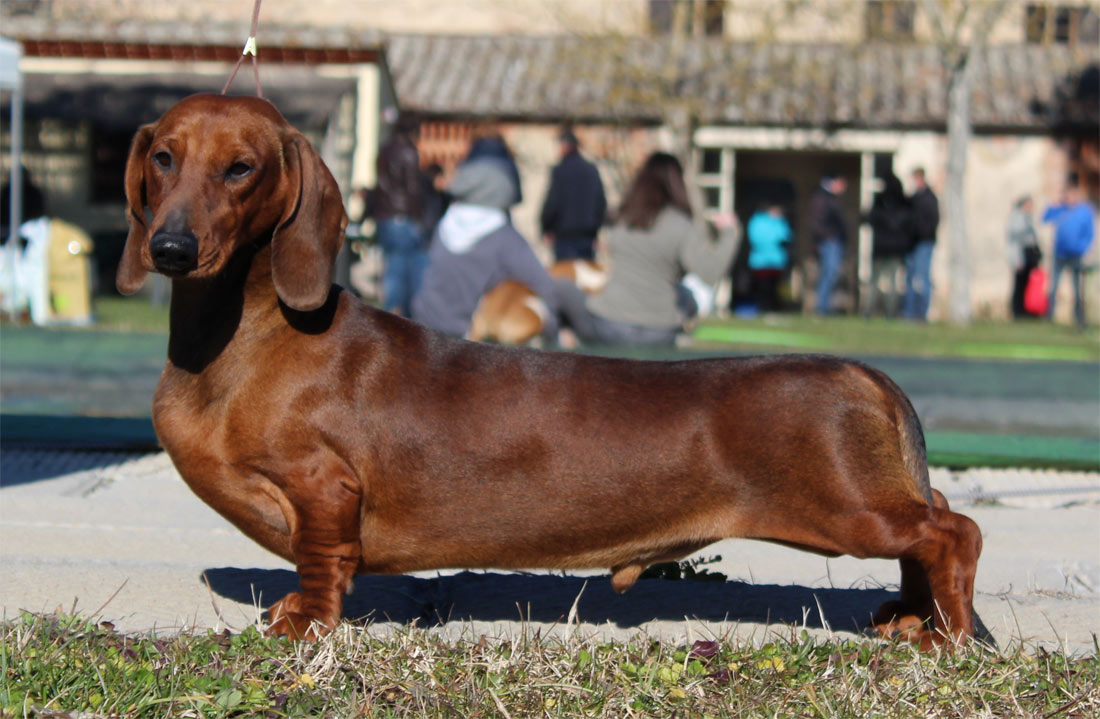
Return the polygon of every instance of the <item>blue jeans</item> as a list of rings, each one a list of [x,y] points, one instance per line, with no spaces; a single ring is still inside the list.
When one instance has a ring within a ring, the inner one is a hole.
[[[1060,257],[1056,255],[1053,261],[1048,314],[1048,319],[1054,316],[1055,304],[1060,277],[1065,269],[1070,269],[1073,284],[1074,304],[1074,315],[1077,327],[1085,327],[1085,316],[1083,298],[1081,290],[1083,271],[1081,257]]]
[[[902,315],[907,318],[925,321],[930,304],[932,284],[931,279],[931,265],[934,246],[934,240],[920,240],[910,251],[905,259],[906,275],[905,283],[906,289],[902,307]]]
[[[385,264],[382,277],[383,308],[388,311],[399,311],[406,317],[411,316],[411,302],[419,288],[424,271],[427,265],[427,253],[424,248],[418,224],[407,218],[398,216],[377,221],[377,240],[382,249]]]
[[[590,345],[661,346],[674,346],[679,327],[657,328],[629,324],[608,319],[592,313],[587,307],[587,295],[571,281],[565,278],[556,280],[557,297],[565,324],[572,328],[583,344]]]
[[[829,314],[831,307],[831,298],[841,271],[844,253],[844,244],[838,239],[832,238],[820,242],[817,247],[819,263],[819,275],[816,290],[816,313],[821,314]]]

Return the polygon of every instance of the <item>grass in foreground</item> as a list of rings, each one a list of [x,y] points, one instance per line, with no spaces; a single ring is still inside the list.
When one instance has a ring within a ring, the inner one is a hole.
[[[110,626],[79,617],[29,615],[0,626],[0,712],[5,717],[69,718],[120,717],[629,717],[1093,717],[1100,715],[1100,657],[1077,658],[1041,650],[1031,654],[1018,647],[1004,654],[975,646],[952,654],[919,654],[909,646],[867,641],[817,641],[806,635],[756,648],[725,641],[700,641],[687,648],[637,638],[622,644],[579,639],[449,640],[424,630],[372,631],[346,624],[315,645],[268,639],[252,628],[240,633],[122,636]]]

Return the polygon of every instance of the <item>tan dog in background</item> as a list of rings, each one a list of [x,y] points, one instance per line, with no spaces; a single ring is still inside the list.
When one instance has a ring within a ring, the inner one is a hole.
[[[474,341],[490,341],[517,346],[529,344],[541,335],[549,311],[544,302],[527,286],[515,280],[505,280],[484,295],[475,311],[467,337]],[[608,278],[606,270],[598,264],[588,260],[576,259],[558,261],[547,270],[552,278],[570,280],[587,294],[597,294],[605,287]]]

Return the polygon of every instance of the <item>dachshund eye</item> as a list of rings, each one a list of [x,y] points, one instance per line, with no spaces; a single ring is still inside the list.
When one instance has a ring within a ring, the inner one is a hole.
[[[165,170],[170,169],[172,165],[172,158],[170,154],[161,150],[153,155],[153,159],[157,166]]]
[[[252,172],[253,167],[243,162],[236,162],[227,169],[227,177],[234,179],[240,179],[246,176]]]

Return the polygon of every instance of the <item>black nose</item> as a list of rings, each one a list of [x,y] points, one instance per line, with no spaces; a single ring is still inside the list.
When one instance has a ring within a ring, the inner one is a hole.
[[[150,243],[150,251],[157,271],[169,275],[183,275],[197,267],[198,241],[191,233],[180,233],[164,231],[159,231],[154,234]]]

